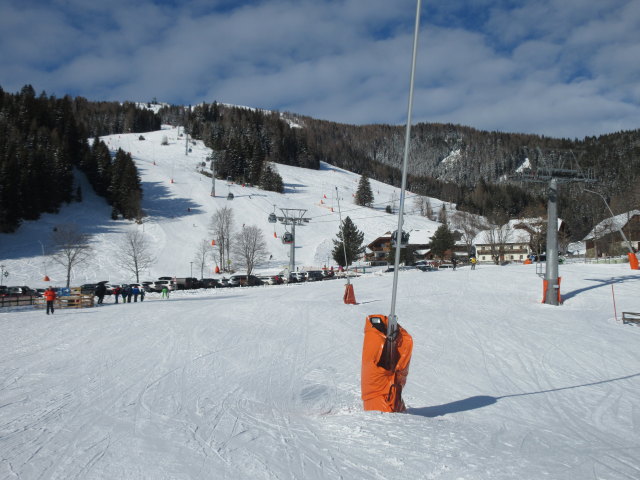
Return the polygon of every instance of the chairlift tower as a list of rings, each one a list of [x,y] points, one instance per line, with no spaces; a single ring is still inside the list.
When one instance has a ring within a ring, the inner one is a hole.
[[[558,262],[559,258],[558,249],[558,189],[560,183],[580,182],[587,183],[595,182],[592,172],[583,172],[573,151],[554,150],[554,154],[546,157],[538,147],[537,149],[538,155],[536,167],[526,172],[511,176],[511,181],[548,183],[547,193],[548,203],[547,217],[548,215],[546,247],[546,266],[544,276],[544,303],[556,306],[560,304],[560,286]]]
[[[306,209],[301,209],[279,208],[283,215],[276,219],[285,226],[291,226],[292,241],[290,244],[290,253],[289,272],[290,274],[295,271],[295,241],[296,237],[295,230],[295,226],[303,226],[311,220],[304,217],[307,211]]]

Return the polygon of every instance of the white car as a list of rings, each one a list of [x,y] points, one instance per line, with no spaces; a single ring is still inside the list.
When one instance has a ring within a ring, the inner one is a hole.
[[[169,291],[171,291],[175,290],[175,286],[172,281],[168,280],[158,280],[153,283],[153,290],[157,292],[161,292],[163,288],[163,287],[167,287]]]

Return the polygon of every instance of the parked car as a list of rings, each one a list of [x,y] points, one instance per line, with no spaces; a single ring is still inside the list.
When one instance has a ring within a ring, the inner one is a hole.
[[[233,287],[241,286],[253,286],[262,285],[262,281],[258,277],[254,275],[246,275],[239,274],[233,275],[229,278],[229,285]]]
[[[149,281],[144,281],[141,283],[143,290],[144,288],[145,292],[152,292],[153,290],[153,282]]]
[[[227,288],[231,286],[229,282],[229,279],[225,277],[224,277],[217,279],[217,280],[219,284],[219,288]]]
[[[217,279],[209,278],[203,278],[199,280],[200,286],[200,288],[206,288],[204,289],[211,288],[218,288],[220,287],[219,283]]]
[[[9,286],[7,291],[8,296],[30,296],[37,297],[41,296],[36,290],[31,288],[27,286]]]
[[[305,271],[306,281],[312,282],[310,281],[320,281],[324,279],[323,274],[322,276],[322,271],[316,270],[310,270],[312,271]]]
[[[0,297],[5,296],[8,294],[8,287],[6,286],[0,286]]]
[[[169,291],[171,291],[175,290],[175,286],[174,283],[170,280],[158,280],[153,283],[153,291],[157,292],[161,292],[164,286],[165,287],[166,286]]]
[[[305,276],[304,272],[292,272],[291,275],[297,282],[303,282],[307,280],[306,275]]]
[[[97,283],[91,283],[89,284],[85,284],[81,285],[80,289],[80,293],[84,295],[94,295],[95,291],[95,290],[98,285]]]
[[[184,277],[182,278],[176,278],[175,283],[176,289],[180,290],[189,289],[195,289],[200,288],[200,282],[196,278],[192,277]]]
[[[262,275],[258,277],[264,284],[273,285],[279,285],[284,283],[284,280],[278,275]]]

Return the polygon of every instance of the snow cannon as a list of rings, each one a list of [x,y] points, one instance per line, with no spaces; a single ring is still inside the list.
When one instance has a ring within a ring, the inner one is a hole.
[[[632,270],[638,270],[639,268],[639,262],[637,257],[635,253],[629,252],[628,255],[630,266]]]
[[[345,286],[345,290],[343,298],[345,304],[350,304],[354,305],[357,304],[355,297],[354,289],[352,284],[348,282]]]
[[[411,335],[397,323],[394,334],[387,336],[388,317],[383,315],[369,315],[365,322],[361,372],[361,397],[363,401],[365,411],[374,410],[385,412],[404,412],[406,408],[401,395],[406,382],[412,352],[413,342]]]

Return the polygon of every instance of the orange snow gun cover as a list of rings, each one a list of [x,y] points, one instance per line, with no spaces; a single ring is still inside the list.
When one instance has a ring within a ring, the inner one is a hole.
[[[406,382],[412,352],[413,342],[411,335],[399,325],[396,340],[397,355],[398,359],[394,369],[388,370],[378,365],[381,359],[386,340],[386,333],[388,318],[382,315],[371,315],[366,318],[365,324],[362,357],[361,382],[361,396],[364,403],[364,410],[376,410],[384,412],[402,412],[406,410],[401,394]]]

